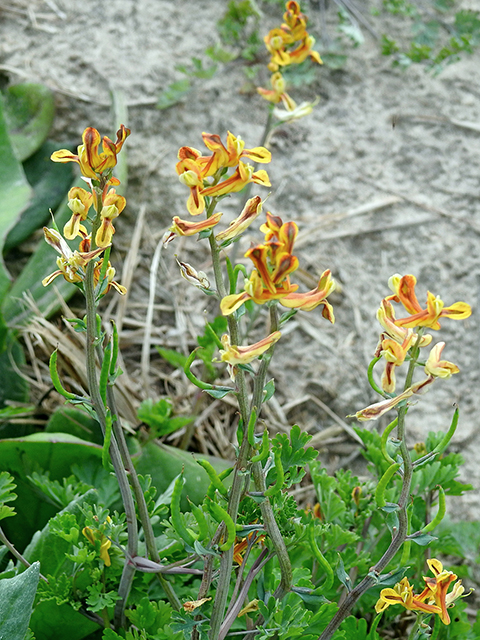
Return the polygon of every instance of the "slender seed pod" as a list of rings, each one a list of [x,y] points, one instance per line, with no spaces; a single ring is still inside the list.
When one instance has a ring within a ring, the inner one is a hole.
[[[387,395],[385,391],[378,386],[373,378],[373,370],[375,366],[382,358],[381,356],[373,358],[370,363],[367,371],[367,375],[369,383],[373,390],[385,397]]]
[[[194,544],[194,539],[191,533],[189,532],[184,523],[180,507],[181,496],[183,487],[185,480],[183,476],[183,471],[176,478],[171,498],[171,519],[173,527],[177,534],[183,539],[185,543],[192,547]]]
[[[189,504],[195,519],[197,522],[199,529],[199,534],[198,539],[202,540],[208,537],[209,533],[208,531],[208,527],[204,512],[203,512],[202,508],[198,506],[193,503],[188,499]]]
[[[236,278],[235,271],[232,265],[231,259],[227,256],[225,258],[225,262],[229,284],[229,290],[230,294],[234,294],[236,291]]]
[[[112,348],[110,343],[110,341],[104,349],[103,360],[99,378],[99,389],[100,395],[105,406],[107,405],[107,390],[109,373],[111,361]]]
[[[204,459],[197,459],[196,461],[207,473],[211,481],[211,483],[214,487],[214,489],[218,490],[222,495],[226,496],[228,492],[227,488],[223,484],[220,479],[217,473],[209,461]]]
[[[268,457],[270,450],[270,444],[269,435],[266,429],[263,434],[261,448],[259,453],[251,458],[252,463],[260,462],[264,460]]]
[[[195,358],[196,351],[202,347],[198,347],[191,353],[186,362],[184,366],[184,372],[186,376],[194,385],[203,390],[208,391],[223,391],[226,393],[235,389],[227,387],[222,387],[203,382],[203,381],[198,378],[191,372],[190,368]]]
[[[118,332],[117,330],[116,323],[112,320],[112,351],[109,372],[109,376],[114,376],[118,356],[119,346]]]
[[[102,451],[102,465],[107,471],[111,470],[109,451],[111,441],[112,427],[112,418],[111,413],[109,409],[107,409],[105,419],[105,430],[104,441]]]
[[[332,587],[334,576],[332,568],[323,555],[318,546],[314,534],[315,525],[312,521],[308,526],[307,531],[307,538],[314,556],[318,563],[324,570],[326,574],[325,582],[323,583],[323,587],[326,592]]]
[[[63,387],[60,380],[57,369],[57,361],[58,351],[56,348],[52,353],[50,358],[49,365],[50,374],[54,387],[57,392],[68,400],[72,400],[77,398],[76,394],[66,391]]]
[[[224,347],[220,339],[210,323],[207,322],[205,326],[206,330],[206,331],[213,340],[219,349],[223,349]]]
[[[236,527],[233,520],[226,510],[212,500],[207,498],[206,503],[205,503],[208,510],[214,519],[219,523],[224,522],[226,527],[227,534],[225,542],[219,547],[221,551],[226,551],[230,549],[234,543],[236,535]]]
[[[247,435],[249,444],[253,447],[255,446],[254,432],[257,419],[257,408],[253,406],[250,416],[248,424]]]
[[[279,446],[274,453],[275,469],[277,473],[276,483],[263,492],[266,497],[270,497],[275,495],[279,493],[283,487],[284,481],[284,472],[281,460],[281,449]]]
[[[395,460],[389,455],[386,448],[388,439],[388,437],[393,430],[398,424],[398,417],[396,417],[385,429],[381,439],[381,450],[385,458],[390,464],[394,464]]]
[[[443,519],[445,515],[446,509],[446,504],[445,493],[442,487],[440,485],[438,488],[439,492],[438,501],[439,503],[437,512],[435,516],[432,521],[422,528],[421,532],[426,533],[435,529],[435,528]]]
[[[400,467],[402,463],[394,463],[389,467],[383,475],[378,484],[375,493],[375,497],[377,505],[380,508],[386,506],[386,501],[384,495],[388,484],[391,479],[396,472]]]
[[[455,433],[458,423],[459,415],[459,409],[460,408],[456,407],[454,413],[450,427],[448,431],[445,435],[441,442],[436,446],[432,453],[442,453],[446,448],[450,442],[452,438]]]

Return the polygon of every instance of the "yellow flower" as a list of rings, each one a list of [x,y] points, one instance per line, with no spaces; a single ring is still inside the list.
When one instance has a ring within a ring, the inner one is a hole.
[[[64,235],[66,239],[71,240],[78,236],[80,233],[80,228],[86,232],[85,228],[81,226],[81,222],[87,219],[89,210],[93,203],[93,197],[92,193],[88,192],[84,189],[80,187],[73,187],[68,194],[68,206],[72,212],[72,216],[68,222],[64,225]]]
[[[234,238],[240,235],[258,216],[262,210],[262,199],[258,196],[249,199],[245,205],[240,215],[235,220],[231,222],[227,230],[220,233],[215,237],[218,242],[223,242]]]
[[[85,527],[82,531],[82,533],[93,546],[98,547],[100,557],[104,563],[107,567],[111,566],[111,560],[109,555],[108,550],[111,546],[111,540],[107,538],[104,534],[97,530],[89,527]],[[100,545],[95,544],[100,541]],[[109,521],[111,519],[108,517]]]
[[[427,604],[420,599],[419,596],[415,596],[413,592],[413,586],[410,585],[407,578],[403,578],[400,583],[396,584],[393,589],[389,588],[383,589],[380,593],[380,597],[375,606],[376,613],[380,613],[392,605],[399,604],[408,610],[417,611],[427,613],[441,613],[441,608],[436,605]]]
[[[65,149],[54,152],[51,157],[51,161],[63,163],[70,162],[77,162],[80,166],[81,172],[84,177],[95,179],[104,174],[108,176],[113,168],[117,163],[117,156],[130,132],[123,124],[117,132],[117,138],[115,144],[108,136],[101,137],[99,131],[92,127],[86,128],[82,136],[83,144],[78,147],[76,155]],[[102,144],[103,152],[99,152],[100,143]],[[113,183],[119,184],[119,180],[115,179]]]
[[[278,104],[279,102],[283,102],[285,109],[289,112],[293,112],[297,106],[294,100],[286,92],[286,84],[281,72],[277,72],[272,75],[270,80],[272,88],[271,90],[265,89],[261,87],[257,87],[257,92],[266,100],[274,104]]]
[[[221,339],[224,349],[220,350],[221,357],[221,361],[227,363],[231,379],[235,380],[235,367],[239,364],[248,364],[254,359],[261,355],[280,339],[281,335],[281,331],[276,331],[254,344],[246,346],[241,346],[231,345],[228,334],[224,334]]]
[[[42,280],[42,285],[47,286],[57,277],[61,275],[69,282],[74,283],[82,282],[84,278],[84,269],[87,263],[104,251],[103,247],[90,251],[72,251],[62,236],[56,230],[43,227],[46,242],[56,250],[61,255],[57,260],[58,270],[54,272]],[[85,241],[82,240],[81,245],[85,246]],[[89,243],[86,244],[89,248]]]
[[[424,393],[426,389],[434,380],[434,376],[429,376],[424,380],[415,384],[394,398],[390,398],[368,406],[364,409],[359,411],[353,416],[347,416],[350,417],[355,417],[360,421],[376,420],[377,419],[395,407],[401,402],[409,398],[414,395]]]
[[[267,172],[264,170],[255,171],[253,166],[240,161],[236,170],[230,177],[217,184],[203,189],[202,196],[219,196],[240,191],[248,184],[253,182],[262,186],[271,186]]]
[[[448,361],[440,360],[441,354],[445,346],[445,342],[439,342],[431,350],[425,366],[425,372],[429,375],[446,379],[459,372],[459,368],[454,364]]]
[[[439,298],[434,296],[431,292],[427,292],[427,307],[423,310],[418,300],[415,293],[416,278],[412,275],[401,276],[397,274],[389,278],[389,287],[393,290],[394,294],[386,298],[387,301],[392,300],[403,305],[404,307],[411,315],[405,318],[395,320],[395,324],[400,327],[412,328],[422,326],[437,330],[441,327],[439,320],[442,316],[458,320],[468,318],[471,314],[471,308],[466,302],[458,302],[448,307],[444,307],[444,302]]]
[[[126,206],[126,199],[116,193],[115,189],[110,189],[109,191],[103,200],[103,206],[100,213],[101,219],[101,224],[96,234],[95,239],[97,246],[105,248],[111,244],[112,237],[115,232],[115,229],[112,223],[112,220],[119,216]]]
[[[183,220],[176,216],[173,217],[172,221],[172,225],[164,235],[163,240],[164,247],[165,246],[170,243],[177,235],[182,236],[192,236],[203,231],[211,229],[218,224],[223,214],[221,212],[217,212],[211,216],[211,217],[196,223]]]
[[[438,559],[427,559],[427,563],[435,578],[423,577],[426,584],[425,589],[418,595],[413,594],[413,588],[409,583],[407,578],[403,578],[401,582],[396,584],[393,589],[383,589],[375,607],[376,612],[380,613],[390,606],[396,604],[400,604],[409,610],[437,614],[445,625],[451,623],[447,608],[453,606],[454,602],[464,594],[464,588],[459,580],[455,583],[451,592],[447,593],[450,584],[457,579],[457,575],[444,569],[442,564]]]

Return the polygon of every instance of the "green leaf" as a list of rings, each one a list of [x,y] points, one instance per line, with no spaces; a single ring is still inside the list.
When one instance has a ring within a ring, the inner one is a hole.
[[[27,181],[22,165],[16,157],[9,137],[6,120],[3,110],[3,100],[0,99],[0,251],[2,251],[6,235],[28,203],[31,195],[31,189]],[[10,284],[10,279],[0,255],[0,299],[3,297]]]
[[[157,350],[161,357],[174,367],[183,369],[187,361],[188,357],[183,354],[171,349],[166,349],[156,346]]]
[[[180,416],[172,417],[172,403],[168,398],[160,399],[156,404],[150,398],[143,401],[140,406],[137,413],[138,418],[152,428],[155,433],[155,437],[160,437],[171,433],[191,423],[196,418],[193,416]]]
[[[99,629],[98,624],[94,623],[86,618],[81,614],[74,610],[70,604],[65,604],[59,605],[53,600],[37,603],[30,622],[30,627],[35,635],[35,640],[53,640],[54,638],[60,640],[81,640]]]
[[[54,116],[54,101],[52,92],[44,85],[28,83],[9,86],[3,94],[3,103],[11,141],[16,157],[21,161],[31,156],[43,143],[46,139],[52,124]]]
[[[7,640],[24,640],[28,628],[32,610],[33,603],[38,585],[40,564],[37,561],[22,573],[10,579],[5,579],[0,581],[0,638]]]
[[[89,591],[89,595],[86,600],[87,604],[87,609],[93,612],[97,612],[101,611],[107,607],[111,607],[114,606],[115,602],[122,597],[115,591],[104,592],[104,585],[100,583],[87,587],[87,591]]]
[[[8,471],[15,479],[17,486],[16,492],[19,498],[16,504],[17,515],[10,525],[10,520],[5,521],[4,529],[7,536],[19,549],[23,548],[29,543],[34,532],[43,527],[59,509],[39,498],[39,494],[32,490],[32,485],[27,477],[35,471],[40,472],[50,471],[51,480],[60,480],[71,475],[71,467],[76,464],[83,465],[93,459],[101,466],[101,447],[66,434],[38,433],[21,438],[0,440],[0,470]]]
[[[159,96],[157,104],[157,108],[161,110],[167,109],[182,101],[190,91],[192,87],[189,78],[185,78],[179,81],[171,83]]]
[[[7,517],[15,515],[15,511],[12,507],[5,505],[6,502],[10,502],[15,500],[18,496],[13,491],[16,487],[13,477],[7,472],[0,472],[0,520],[1,520]]]
[[[135,609],[126,610],[126,615],[130,622],[138,628],[143,629],[148,633],[153,635],[165,626],[171,620],[172,614],[172,608],[168,603],[151,601],[145,596],[140,600]]]
[[[103,444],[103,438],[99,423],[85,412],[79,409],[66,405],[60,405],[50,417],[45,428],[45,432],[56,433],[66,433],[75,436],[80,439],[101,445]]]
[[[16,223],[9,232],[5,242],[4,250],[8,250],[18,245],[31,235],[35,231],[50,220],[50,209],[55,210],[60,204],[62,199],[68,191],[73,179],[73,166],[51,162],[50,157],[53,152],[58,149],[58,144],[53,142],[46,142],[35,154],[24,163],[24,168],[27,180],[33,188],[33,194],[31,204],[25,209]]]
[[[46,287],[42,286],[42,279],[57,269],[56,260],[58,254],[41,238],[35,251],[26,264],[21,273],[12,286],[7,297],[3,301],[2,311],[6,322],[10,325],[25,324],[35,313],[23,303],[23,297],[26,292],[30,292],[42,314],[48,317],[61,307],[53,286]],[[66,301],[77,291],[77,287],[62,278],[57,278],[55,286]],[[66,197],[55,213],[55,219],[58,226],[61,229],[71,216],[71,212],[67,205]],[[77,179],[71,186],[82,186],[84,182]]]
[[[18,402],[27,402],[29,398],[29,389],[27,381],[20,375],[18,371],[25,363],[25,358],[23,349],[15,337],[12,331],[7,331],[5,335],[4,348],[0,353],[0,408],[4,407],[7,400],[12,400]],[[0,266],[0,281],[1,279],[1,264]]]

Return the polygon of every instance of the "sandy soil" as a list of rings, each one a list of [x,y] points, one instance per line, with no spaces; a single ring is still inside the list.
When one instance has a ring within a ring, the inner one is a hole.
[[[303,98],[321,96],[313,115],[283,129],[273,138],[270,173],[273,189],[267,206],[273,213],[298,222],[301,231],[297,252],[304,270],[303,285],[329,267],[342,287],[333,297],[337,323],[331,327],[318,313],[298,314],[272,367],[278,386],[277,419],[297,420],[314,434],[336,423],[310,396],[320,399],[342,418],[375,400],[366,383],[365,369],[376,346],[378,331],[375,315],[380,299],[387,294],[387,279],[394,273],[415,273],[421,300],[429,289],[449,304],[464,299],[475,309],[471,318],[463,322],[444,321],[441,337],[448,343],[444,356],[458,364],[462,373],[447,381],[438,381],[409,415],[411,443],[449,424],[453,402],[460,403],[461,417],[456,439],[468,460],[464,476],[478,488],[480,484],[479,441],[478,297],[480,282],[479,252],[480,122],[480,63],[478,55],[467,57],[435,77],[416,67],[404,72],[392,69],[388,60],[380,56],[376,44],[368,39],[364,46],[353,50],[343,71],[319,70],[317,82],[301,91]],[[174,67],[202,54],[216,39],[215,24],[227,5],[220,0],[145,0],[19,1],[0,7],[0,69],[14,80],[26,79],[43,82],[55,91],[58,112],[52,135],[60,141],[77,140],[88,125],[110,132],[109,88],[123,89],[129,108],[129,205],[117,232],[117,266],[128,251],[133,226],[143,206],[146,212],[142,243],[126,316],[142,319],[148,287],[149,262],[172,215],[185,215],[186,193],[173,170],[178,148],[184,144],[200,148],[202,130],[224,135],[228,129],[255,147],[262,134],[266,106],[256,94],[239,92],[246,80],[240,63],[227,63],[214,77],[192,91],[184,102],[163,112],[153,106],[162,88],[181,77]],[[178,277],[174,253],[199,268],[209,269],[205,246],[189,241],[161,254],[152,343],[182,348],[192,347],[196,331],[203,327],[202,309],[214,307]],[[476,490],[451,506],[455,513],[474,518],[480,514],[480,495]],[[124,321],[124,345],[139,354],[140,330]],[[233,218],[240,202],[232,198],[221,206]],[[273,7],[263,21],[265,33],[276,23]],[[164,393],[163,382],[152,380],[153,393]],[[341,446],[329,462],[341,456]],[[129,373],[135,379],[137,362]]]

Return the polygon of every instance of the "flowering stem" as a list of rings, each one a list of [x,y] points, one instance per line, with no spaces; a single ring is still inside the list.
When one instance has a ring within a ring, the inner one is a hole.
[[[292,580],[292,568],[288,552],[283,537],[280,532],[269,498],[265,497],[260,506],[265,527],[277,555],[281,573],[281,578],[280,583],[273,596],[278,599],[282,599],[291,588]],[[272,345],[268,351],[264,354],[257,374],[255,380],[252,407],[261,407],[266,376],[269,364],[272,357],[276,345]],[[255,485],[257,491],[265,492],[266,489],[265,478],[261,462],[257,462],[252,465],[253,478]],[[278,330],[278,316],[276,302],[270,305],[270,332],[272,333]]]
[[[104,436],[106,431],[106,409],[101,396],[98,383],[96,359],[97,329],[95,288],[94,277],[94,262],[90,261],[87,266],[84,284],[86,311],[86,363],[89,394]],[[126,472],[123,465],[116,439],[112,437],[109,449],[111,459],[119,485],[126,516],[128,536],[128,557],[135,557],[138,553],[138,531],[134,504]],[[136,568],[126,559],[118,591],[120,598],[115,605],[114,620],[116,628],[122,627],[124,620],[124,610]],[[92,228],[92,249],[94,248],[95,236],[101,222],[99,213],[102,207],[102,192],[95,191],[97,215]]]
[[[353,590],[349,592],[335,615],[319,638],[319,640],[329,640],[345,618],[349,615],[354,605],[365,592],[377,583],[378,575],[386,568],[405,541],[408,534],[408,522],[407,507],[413,472],[413,464],[406,445],[405,436],[405,418],[407,411],[407,404],[398,408],[398,416],[397,437],[401,441],[400,451],[403,461],[403,482],[397,509],[398,521],[398,527],[393,530],[394,536],[388,548],[380,559],[367,575]],[[411,386],[415,367],[418,359],[420,341],[423,334],[423,329],[419,329],[417,340],[411,352],[411,359],[405,382],[405,390]]]

